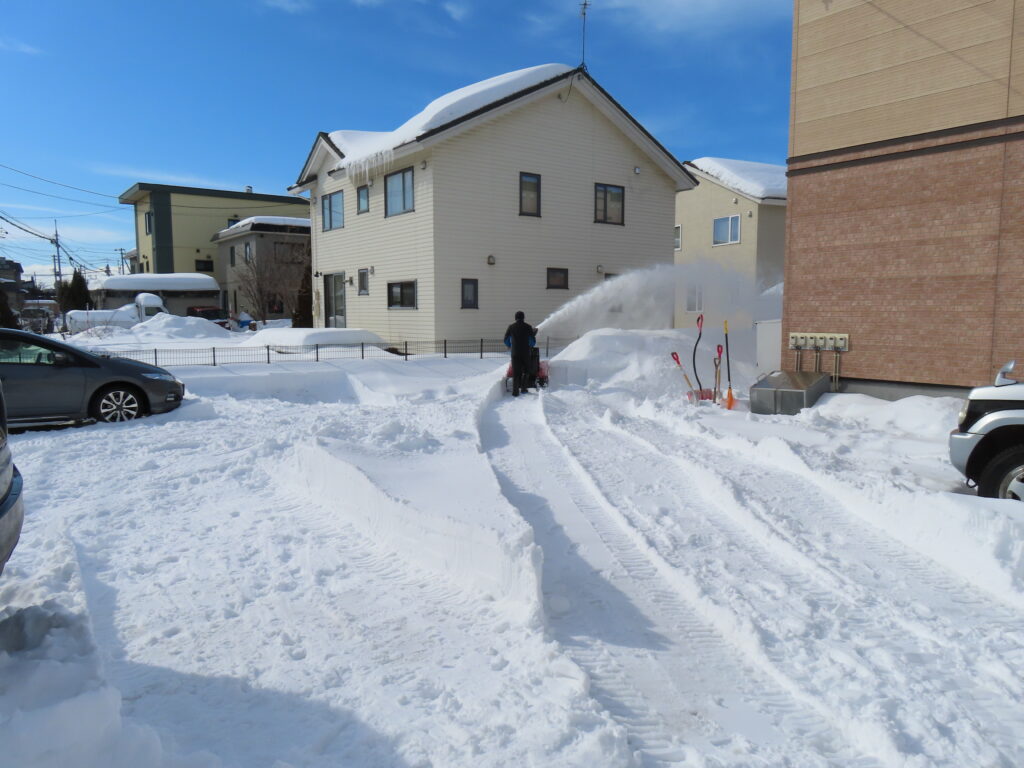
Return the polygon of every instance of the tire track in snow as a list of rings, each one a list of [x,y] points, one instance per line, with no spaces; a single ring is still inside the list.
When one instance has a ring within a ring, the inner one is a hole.
[[[505,400],[481,414],[481,441],[507,498],[530,522],[545,553],[544,584],[550,626],[557,639],[590,676],[592,695],[627,729],[642,764],[651,766],[709,759],[711,765],[828,765],[861,766],[878,765],[876,760],[853,751],[813,703],[800,700],[744,663],[741,655],[729,648],[707,613],[714,610],[691,585],[680,585],[621,519],[548,428],[543,410],[544,394],[540,403]]]
[[[863,718],[866,709],[876,726],[891,729],[894,742],[906,757],[926,753],[940,764],[958,765],[982,755],[1018,765],[1023,756],[1018,734],[1024,730],[1021,677],[1023,627],[1019,617],[905,547],[843,512],[842,500],[825,495],[807,481],[755,454],[738,460],[712,439],[683,437],[648,420],[632,417],[619,420],[584,415],[596,405],[572,396],[572,415],[553,425],[595,479],[677,568],[689,567],[676,552],[691,552],[686,535],[721,541],[731,551],[711,576],[698,574],[710,593],[755,617],[766,653],[779,668],[834,709],[838,717]],[[665,481],[658,490],[644,489],[632,499],[617,494],[612,479],[622,470],[594,454],[593,446],[625,442]],[[672,525],[659,525],[658,500],[673,496],[699,503],[709,514],[691,514]],[[863,700],[856,707],[834,691],[849,687],[850,678],[862,688]],[[812,632],[791,632],[777,617],[789,613]],[[781,595],[766,594],[759,586],[774,580],[785,585]],[[731,581],[732,596],[716,584]],[[962,631],[956,624],[957,615],[969,620]]]

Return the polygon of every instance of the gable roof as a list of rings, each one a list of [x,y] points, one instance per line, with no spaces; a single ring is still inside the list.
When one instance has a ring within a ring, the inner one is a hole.
[[[787,199],[787,187],[786,166],[755,162],[722,158],[702,157],[685,163],[729,189],[761,202],[785,203]]]
[[[560,64],[548,64],[507,73],[458,89],[436,99],[394,131],[380,132],[343,130],[319,134],[296,183],[291,189],[296,190],[315,180],[314,168],[320,167],[329,152],[336,160],[329,173],[342,170],[366,173],[375,166],[387,164],[397,150],[415,149],[437,140],[451,138],[461,126],[465,128],[505,107],[560,87],[570,80],[625,133],[645,150],[675,180],[680,189],[692,188],[698,182],[659,142],[594,80],[583,66],[573,68]]]

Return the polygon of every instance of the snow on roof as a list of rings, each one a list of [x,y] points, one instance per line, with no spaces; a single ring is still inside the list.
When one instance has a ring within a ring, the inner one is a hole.
[[[275,216],[252,216],[241,220],[234,224],[222,230],[221,233],[225,233],[245,229],[257,224],[262,224],[282,226],[305,227],[310,227],[310,218]]]
[[[135,292],[169,290],[174,291],[219,291],[219,286],[217,282],[212,276],[196,273],[137,273],[126,275],[120,275],[109,277],[102,281],[101,289],[109,291],[131,291]]]
[[[738,192],[756,198],[777,198],[786,199],[787,194],[786,166],[747,161],[708,157],[702,157],[689,162],[696,168]]]
[[[460,88],[436,99],[394,131],[384,132],[341,130],[330,133],[329,138],[345,156],[334,168],[346,168],[358,172],[379,163],[386,163],[394,149],[432,130],[518,92],[571,71],[573,68],[563,64],[546,64],[511,72]]]

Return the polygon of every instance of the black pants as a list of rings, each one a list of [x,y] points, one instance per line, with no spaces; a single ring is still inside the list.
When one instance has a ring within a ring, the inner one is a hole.
[[[521,358],[517,356],[512,356],[512,387],[513,395],[517,395],[521,389],[526,391],[529,381],[529,372],[530,362],[528,358]]]

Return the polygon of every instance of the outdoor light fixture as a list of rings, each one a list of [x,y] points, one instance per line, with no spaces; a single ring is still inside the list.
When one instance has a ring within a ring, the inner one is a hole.
[[[425,170],[427,167],[427,160],[423,160],[421,163],[421,169]]]
[[[354,278],[351,276],[349,276],[347,280],[348,284],[350,285],[354,285]]]
[[[323,274],[319,271],[315,271],[313,276],[316,277],[321,277],[322,275]]]
[[[370,266],[369,269],[369,274],[371,275],[375,274],[375,270],[373,266]]]
[[[495,265],[496,261],[495,257],[492,253],[487,256],[486,263],[489,265]]]
[[[596,268],[596,273],[600,274],[604,272],[604,268],[602,264],[598,264]]]
[[[641,173],[641,168],[637,166],[638,167],[634,167],[634,173],[638,175]]]

